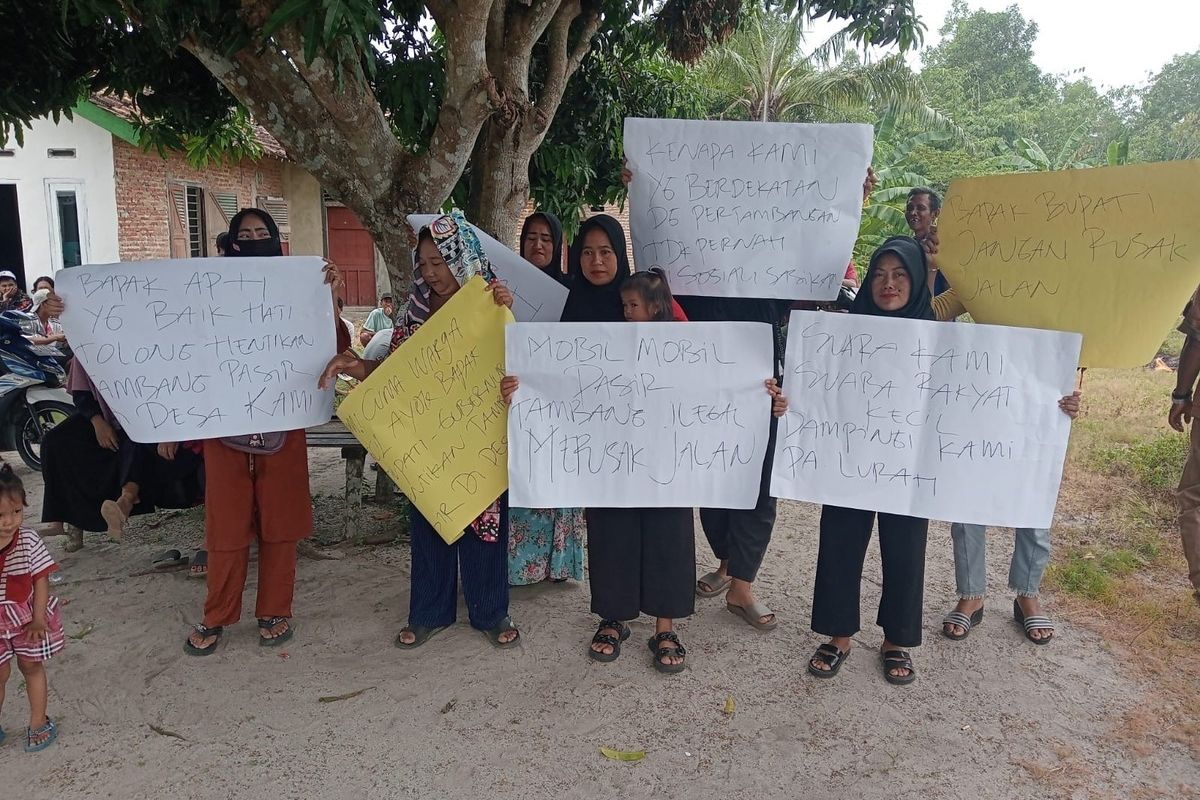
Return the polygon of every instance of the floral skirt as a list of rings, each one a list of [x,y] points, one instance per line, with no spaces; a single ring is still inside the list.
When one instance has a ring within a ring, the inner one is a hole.
[[[546,580],[583,579],[584,544],[586,527],[583,511],[577,508],[544,509],[510,508],[509,557],[509,585],[530,585]]]

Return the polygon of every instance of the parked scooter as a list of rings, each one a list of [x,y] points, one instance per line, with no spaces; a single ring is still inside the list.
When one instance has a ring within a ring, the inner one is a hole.
[[[40,444],[45,433],[68,417],[75,410],[70,395],[65,389],[67,357],[56,347],[49,345],[34,345],[25,337],[39,334],[40,328],[37,316],[17,311],[0,312],[0,450],[16,450],[24,463],[34,470],[41,470]]]

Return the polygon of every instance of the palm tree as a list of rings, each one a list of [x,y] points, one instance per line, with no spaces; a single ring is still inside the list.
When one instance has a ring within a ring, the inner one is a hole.
[[[962,139],[964,134],[954,123],[927,104],[923,85],[898,54],[865,64],[854,57],[833,65],[844,55],[850,39],[846,28],[836,33],[821,45],[805,52],[805,32],[798,16],[765,11],[753,4],[744,11],[745,18],[738,31],[724,44],[709,51],[698,65],[702,82],[720,99],[720,116],[763,121],[820,121],[843,120],[851,115],[874,111],[893,116],[926,129],[947,131]]]

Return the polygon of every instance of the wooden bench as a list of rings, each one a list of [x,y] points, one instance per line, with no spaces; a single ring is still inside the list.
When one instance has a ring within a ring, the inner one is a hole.
[[[348,540],[360,539],[362,528],[362,483],[366,453],[365,447],[357,440],[340,419],[336,417],[321,425],[306,429],[307,447],[312,448],[341,448],[341,457],[345,460],[346,478],[345,488],[346,510],[344,525],[344,537]],[[386,502],[392,498],[394,485],[383,469],[378,469],[374,496],[377,502]]]

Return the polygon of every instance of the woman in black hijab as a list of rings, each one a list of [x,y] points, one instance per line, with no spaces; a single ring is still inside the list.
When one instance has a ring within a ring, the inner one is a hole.
[[[522,228],[520,242],[520,251],[523,258],[563,285],[569,285],[569,279],[562,269],[563,229],[560,221],[553,213],[538,211],[526,218]]]
[[[599,322],[624,321],[624,314],[621,299],[621,286],[631,273],[624,232],[619,222],[609,215],[600,214],[583,221],[571,247],[568,255],[570,291],[560,319],[565,322]]]
[[[811,626],[814,632],[831,637],[830,642],[820,645],[808,663],[808,671],[817,678],[834,678],[849,654],[852,636],[860,630],[859,608],[863,563],[877,512],[873,511],[825,505],[821,513],[819,547]],[[900,685],[912,683],[917,678],[910,655],[905,649],[921,644],[924,571],[928,520],[879,512],[879,535],[883,580],[877,623],[885,630],[881,652],[885,680]],[[892,237],[873,253],[863,286],[850,309],[850,313],[900,318],[933,320],[925,254],[916,240],[909,237]]]

